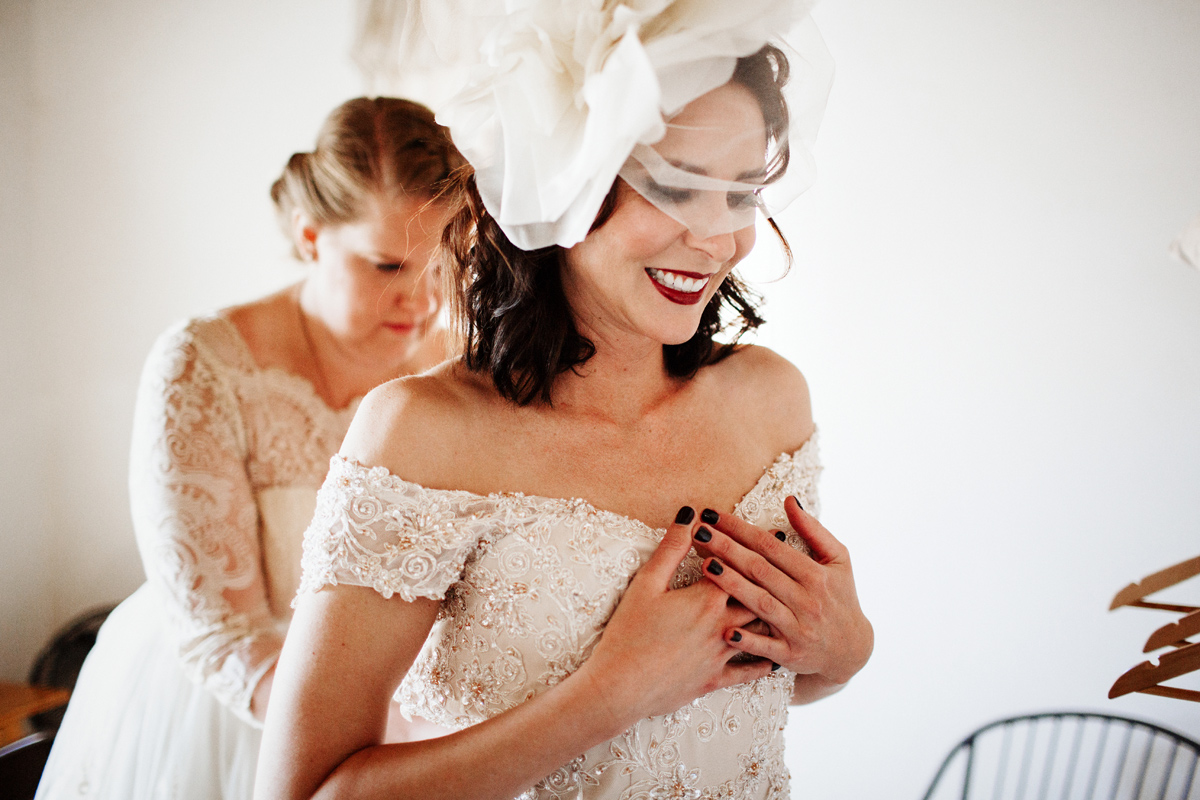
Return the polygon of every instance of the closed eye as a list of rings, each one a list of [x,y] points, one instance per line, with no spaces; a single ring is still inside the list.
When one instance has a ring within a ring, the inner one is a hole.
[[[389,273],[398,271],[402,269],[404,265],[399,262],[387,262],[383,263],[376,263],[375,268],[381,272]]]
[[[672,203],[678,204],[687,202],[694,198],[695,194],[694,190],[665,186],[654,181],[648,181],[647,186],[648,191],[657,198]]]

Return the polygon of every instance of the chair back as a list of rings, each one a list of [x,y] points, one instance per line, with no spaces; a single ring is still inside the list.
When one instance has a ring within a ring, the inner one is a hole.
[[[48,758],[54,738],[54,732],[39,731],[0,748],[0,796],[8,800],[33,800],[45,764]]]
[[[37,656],[30,670],[28,679],[30,684],[72,690],[85,660],[96,640],[99,629],[115,606],[109,605],[86,612],[70,621],[57,631],[52,638]],[[30,721],[34,730],[55,730],[60,726],[65,712],[65,707],[37,714]]]
[[[1168,800],[1200,800],[1200,780],[1197,776],[1200,745],[1184,736],[1151,723],[1109,715],[1080,712],[1054,712],[1007,718],[981,727],[958,744],[944,760],[923,800]]]

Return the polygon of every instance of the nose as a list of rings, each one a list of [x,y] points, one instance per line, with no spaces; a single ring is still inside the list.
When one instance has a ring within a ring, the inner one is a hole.
[[[435,314],[441,305],[441,288],[440,279],[435,264],[431,263],[421,268],[414,267],[414,273],[410,281],[396,280],[392,287],[392,301],[395,305],[405,307],[414,315],[425,316]]]
[[[721,233],[703,237],[688,229],[684,235],[684,241],[688,246],[700,251],[717,263],[724,263],[733,258],[737,250],[734,232]]]

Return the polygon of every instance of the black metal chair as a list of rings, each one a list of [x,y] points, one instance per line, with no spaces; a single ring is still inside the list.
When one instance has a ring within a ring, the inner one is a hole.
[[[923,800],[1112,800],[1200,800],[1200,744],[1182,735],[1150,723],[1122,717],[1084,712],[1054,712],[1007,718],[981,727],[956,745],[940,766]]]
[[[39,731],[0,748],[0,796],[8,800],[32,800],[34,796],[54,738],[54,732]]]
[[[67,689],[73,689],[84,661],[95,643],[99,629],[115,606],[110,605],[91,610],[80,615],[63,626],[37,656],[30,670],[29,684]],[[37,714],[30,720],[33,730],[57,730],[65,713],[65,707]]]

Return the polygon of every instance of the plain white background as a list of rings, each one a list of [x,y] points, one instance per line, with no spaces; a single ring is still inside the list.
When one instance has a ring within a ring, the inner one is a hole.
[[[1169,240],[1200,210],[1200,6],[1192,0],[913,0],[828,0],[816,13],[839,69],[817,152],[820,181],[782,220],[798,258],[786,279],[764,286],[769,324],[760,339],[797,363],[810,379],[826,466],[823,495],[826,524],[852,548],[863,604],[877,628],[872,662],[840,696],[793,712],[788,750],[797,798],[918,798],[944,752],[969,729],[999,716],[1052,708],[1085,708],[1146,717],[1200,737],[1200,706],[1153,697],[1105,699],[1113,679],[1140,660],[1145,636],[1171,616],[1145,610],[1106,611],[1112,595],[1126,583],[1200,552],[1200,274],[1166,257]],[[266,190],[291,151],[308,148],[324,113],[362,88],[347,56],[354,14],[348,0],[234,2],[7,0],[0,2],[0,521],[0,679],[20,679],[51,630],[84,609],[123,598],[143,580],[126,508],[125,476],[131,411],[140,365],[155,335],[179,318],[253,297],[300,276],[275,225]],[[1200,578],[1170,594],[1181,601],[1200,602]]]

